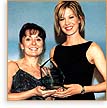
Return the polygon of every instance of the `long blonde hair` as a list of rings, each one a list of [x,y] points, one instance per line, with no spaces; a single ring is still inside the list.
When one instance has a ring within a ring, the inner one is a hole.
[[[76,16],[80,19],[79,31],[80,35],[84,38],[85,37],[84,34],[85,28],[84,30],[85,22],[85,16],[81,8],[80,4],[76,1],[59,1],[59,2],[56,6],[54,12],[54,28],[55,36],[63,36],[64,34],[61,29],[59,24],[59,20],[66,8],[68,8],[72,9],[72,10]]]

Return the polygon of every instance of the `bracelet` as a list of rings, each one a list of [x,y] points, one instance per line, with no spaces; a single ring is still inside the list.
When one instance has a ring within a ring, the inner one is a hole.
[[[81,94],[84,94],[85,93],[85,89],[83,85],[81,92]]]

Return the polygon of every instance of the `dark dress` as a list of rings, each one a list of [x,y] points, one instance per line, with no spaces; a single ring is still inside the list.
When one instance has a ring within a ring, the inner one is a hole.
[[[28,73],[19,68],[19,69],[13,77],[12,85],[11,89],[11,93],[19,93],[25,91],[30,90],[36,87],[37,86],[42,86],[41,81],[41,79],[37,79]],[[25,100],[42,100],[46,99],[40,96],[33,96],[27,99]]]
[[[61,44],[56,46],[54,53],[54,57],[53,58],[56,63],[60,68],[63,72],[65,76],[65,80],[64,83],[67,84],[79,84],[83,86],[90,86],[92,83],[93,74],[95,66],[94,64],[90,64],[87,59],[86,57],[86,53],[88,49],[92,42],[90,41],[88,42],[77,45],[69,46],[62,46]],[[56,98],[56,100],[95,100],[95,98],[94,93],[86,93],[84,94],[79,94],[67,97],[68,98]]]

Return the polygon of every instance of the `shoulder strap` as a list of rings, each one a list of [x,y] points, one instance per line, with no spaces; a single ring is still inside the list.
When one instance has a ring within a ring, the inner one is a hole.
[[[17,62],[14,62],[17,66],[19,68],[20,70],[20,68]]]

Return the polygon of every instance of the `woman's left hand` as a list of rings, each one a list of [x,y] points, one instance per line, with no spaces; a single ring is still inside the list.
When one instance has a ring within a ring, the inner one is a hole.
[[[82,86],[78,84],[70,84],[68,85],[64,85],[65,89],[60,88],[55,92],[56,93],[51,96],[62,98],[65,98],[69,96],[75,95],[76,94],[80,94],[82,89]]]

